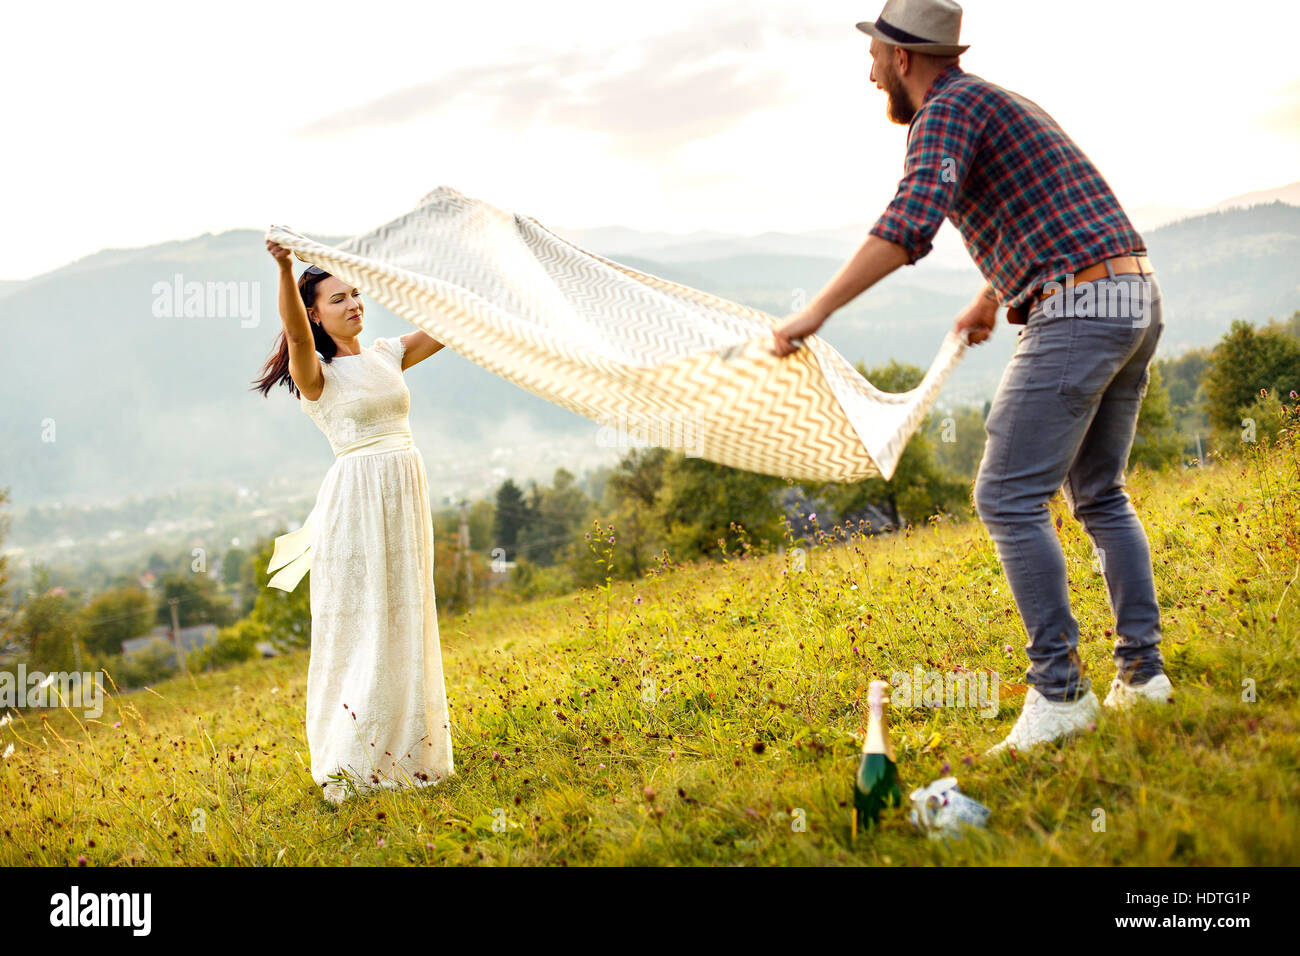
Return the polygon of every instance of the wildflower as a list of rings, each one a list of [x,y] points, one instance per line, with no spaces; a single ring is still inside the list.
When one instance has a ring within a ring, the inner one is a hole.
[[[942,775],[946,775],[950,772],[951,768],[949,761],[945,761],[942,766],[940,772]]]
[[[116,721],[112,726],[115,728],[120,728],[121,726],[121,721]]]
[[[0,720],[0,727],[10,724],[12,720],[11,714],[7,713]]]
[[[385,842],[384,838],[380,837],[377,841],[377,847],[381,849],[385,847]]]
[[[637,595],[634,599],[633,604],[639,605],[643,603],[641,596]]]
[[[51,671],[41,682],[38,686],[41,690],[47,688],[52,684],[55,679],[55,674]]]
[[[88,865],[88,859],[83,855],[79,855],[77,859],[77,864],[80,868]]]
[[[650,786],[646,786],[643,790],[643,794],[647,802],[653,802],[655,798],[655,791]]]
[[[0,755],[0,759],[7,759],[14,751],[14,746],[11,742],[6,748],[3,753],[3,755]]]

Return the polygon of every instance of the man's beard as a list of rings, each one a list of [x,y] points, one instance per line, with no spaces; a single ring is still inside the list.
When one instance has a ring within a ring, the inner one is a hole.
[[[901,81],[896,74],[888,74],[881,77],[881,82],[885,89],[888,99],[887,113],[890,120],[901,125],[909,125],[917,111]]]

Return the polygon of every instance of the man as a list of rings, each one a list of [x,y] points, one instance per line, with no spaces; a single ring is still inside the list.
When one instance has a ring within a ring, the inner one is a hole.
[[[1169,700],[1172,692],[1159,649],[1160,622],[1147,539],[1124,489],[1124,476],[1151,359],[1163,326],[1159,291],[1142,239],[1089,159],[1041,107],[965,71],[959,66],[961,8],[951,0],[888,0],[877,20],[856,25],[871,37],[872,81],[888,95],[888,118],[909,127],[904,179],[862,247],[807,307],[774,330],[774,354],[787,355],[841,307],[895,269],[925,256],[944,217],[952,220],[988,283],[956,320],[954,330],[975,345],[993,333],[999,303],[1008,307],[1009,321],[1024,325],[986,420],[987,442],[975,486],[974,502],[993,539],[1028,635],[1028,689],[1022,713],[1007,738],[991,750],[1024,749],[1086,728],[1097,718],[1098,704],[1077,652],[1079,625],[1071,613],[1064,557],[1046,503],[1062,485],[1070,507],[1093,541],[1116,620],[1115,661],[1118,673],[1104,703],[1118,709],[1143,700]]]

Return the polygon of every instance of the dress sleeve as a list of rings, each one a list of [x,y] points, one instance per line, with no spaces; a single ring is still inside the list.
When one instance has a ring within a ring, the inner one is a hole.
[[[401,371],[401,365],[405,352],[405,345],[401,336],[393,336],[395,337],[382,338],[377,340],[376,345],[382,347],[393,359],[399,371]]]

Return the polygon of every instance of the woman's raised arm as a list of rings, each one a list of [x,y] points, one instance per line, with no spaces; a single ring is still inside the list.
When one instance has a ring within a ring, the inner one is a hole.
[[[316,401],[323,390],[324,379],[309,319],[292,270],[292,252],[267,239],[267,249],[277,262],[280,271],[278,302],[279,310],[289,351],[289,372],[300,393],[309,400]]]

